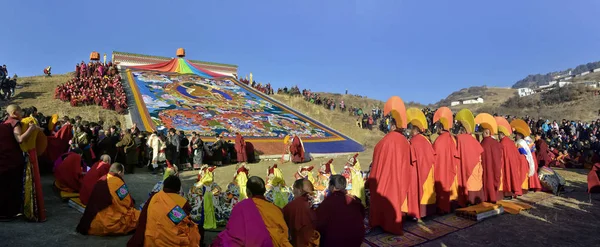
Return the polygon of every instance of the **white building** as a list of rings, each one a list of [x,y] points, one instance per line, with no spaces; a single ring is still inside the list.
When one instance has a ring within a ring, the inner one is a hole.
[[[571,84],[571,82],[565,81],[559,81],[558,84],[559,87],[563,87],[567,85]]]
[[[597,88],[598,86],[598,82],[583,82],[584,85],[588,87]]]
[[[596,73],[594,72],[600,72],[600,68],[596,68],[598,69],[594,69],[592,72]]]
[[[452,101],[451,103],[451,107],[452,106],[460,105],[461,104],[460,101]]]
[[[558,81],[550,81],[548,85],[552,86],[556,84]]]
[[[587,71],[582,73],[578,76],[582,76],[586,75],[590,73],[591,72]]]
[[[531,95],[535,93],[535,91],[530,88],[519,88],[518,91],[518,95],[521,97],[523,97]]]
[[[465,105],[468,104],[479,104],[484,103],[484,99],[480,96],[471,96],[473,97],[463,98],[458,100],[459,103]]]

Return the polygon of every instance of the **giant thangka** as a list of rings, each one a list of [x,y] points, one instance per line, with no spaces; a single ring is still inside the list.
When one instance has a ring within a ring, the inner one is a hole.
[[[213,141],[216,134],[221,134],[227,139],[233,139],[238,131],[261,154],[283,154],[283,140],[286,135],[297,135],[301,137],[306,151],[310,153],[342,153],[359,152],[365,150],[361,145],[336,131],[278,102],[231,77],[207,70],[183,58],[175,58],[162,63],[139,66],[122,67],[126,74],[126,78],[135,100],[135,109],[131,111],[132,119],[142,130],[148,131],[172,128],[190,133],[195,131],[206,141]]]

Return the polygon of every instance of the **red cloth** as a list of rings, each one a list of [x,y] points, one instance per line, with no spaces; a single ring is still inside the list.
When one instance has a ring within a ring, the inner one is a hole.
[[[413,176],[413,181],[418,181],[415,183],[411,183],[417,186],[417,189],[409,189],[409,213],[414,213],[410,206],[412,205],[414,207],[413,203],[410,203],[410,198],[415,198],[414,194],[416,191],[416,204],[420,209],[420,203],[423,196],[423,186],[427,179],[431,169],[434,169],[435,155],[436,155],[432,145],[429,140],[425,137],[420,134],[419,135],[413,136],[410,141],[411,145],[412,159],[413,166],[417,169],[415,169],[415,176]],[[425,212],[421,212],[417,209],[415,217],[419,218],[427,216]]]
[[[372,166],[367,182],[371,195],[371,201],[369,219],[371,227],[381,226],[387,232],[402,236],[403,231],[402,224],[402,214],[401,207],[408,195],[412,182],[410,178],[413,167],[411,163],[412,158],[411,156],[410,145],[404,135],[396,131],[393,131],[385,136],[376,146],[374,150]]]
[[[458,173],[457,168],[460,162],[457,158],[458,154],[456,142],[449,132],[444,132],[438,136],[433,145],[433,147],[436,153],[435,170],[434,170],[436,198],[439,213],[448,213],[451,211],[450,202],[451,187]]]
[[[498,193],[501,180],[501,175],[503,164],[503,148],[501,144],[497,141],[491,137],[484,137],[480,145],[483,147],[482,161],[483,169],[483,187],[485,195],[485,201],[495,203],[497,200]]]
[[[320,246],[360,246],[364,238],[365,232],[364,225],[365,209],[360,200],[338,191],[329,194],[317,209],[317,229],[321,235]]]
[[[503,191],[507,192],[511,192],[517,195],[523,195],[522,188],[523,181],[524,176],[522,176],[521,171],[521,165],[520,154],[518,150],[514,141],[507,137],[504,137],[500,142],[503,147],[503,167],[504,171],[503,184]]]
[[[600,168],[600,163],[596,163],[592,168],[587,177],[588,189],[588,193],[600,193],[600,180],[599,176]]]
[[[70,124],[65,124],[53,135],[47,137],[48,143],[47,149],[45,153],[46,157],[52,162],[56,161],[59,156],[67,152],[69,147],[69,142],[73,137],[73,133],[72,128],[74,127]]]
[[[472,135],[468,134],[460,134],[456,136],[457,140],[458,147],[457,151],[459,160],[460,158],[459,189],[459,205],[463,207],[467,206],[467,202],[472,204],[476,204],[483,200],[483,198],[475,199],[469,202],[469,193],[467,186],[468,181],[474,169],[477,165],[481,163],[481,156],[483,152],[483,149],[481,145]],[[477,193],[475,190],[471,193]]]
[[[82,156],[78,154],[74,153],[69,153],[62,163],[55,168],[54,174],[56,179],[60,184],[69,188],[74,192],[78,192],[80,190],[82,183]]]
[[[541,191],[542,189],[543,188],[539,179],[538,172],[538,167],[537,154],[536,152],[532,152],[532,154],[534,162],[534,172],[533,176],[529,177],[529,189],[535,191]]]
[[[242,135],[238,134],[236,135],[235,144],[235,148],[237,155],[237,161],[240,162],[247,162],[246,147],[246,143]]]
[[[17,119],[10,119],[0,125],[0,153],[0,218],[4,217],[8,218],[17,215],[20,211],[22,202],[23,184],[23,174],[25,161],[20,147],[14,136],[14,128],[19,127]]]
[[[549,155],[549,149],[547,143],[541,138],[535,141],[535,142],[537,157],[538,162],[538,166],[549,166],[549,165],[552,160]]]
[[[289,229],[291,238],[291,242],[293,246],[306,246],[310,243],[316,229],[316,212],[312,210],[309,201],[308,195],[303,195],[303,196],[296,198],[285,206],[283,209],[283,215]]]
[[[295,163],[300,163],[304,162],[305,159],[304,154],[304,150],[302,146],[302,144],[300,140],[300,137],[296,136],[293,139],[292,145],[290,147],[290,151],[292,155],[292,161]]]
[[[110,193],[106,174],[105,176],[101,177],[94,186],[92,193],[93,197],[90,197],[89,203],[87,204],[83,215],[76,229],[80,234],[87,235],[92,222],[97,214],[104,209],[112,205],[112,196]],[[112,173],[110,174],[122,180],[122,178],[118,174]],[[132,204],[136,203],[132,199]]]
[[[93,165],[84,177],[82,181],[82,185],[79,191],[80,196],[79,197],[81,201],[84,205],[87,205],[90,196],[93,188],[97,181],[108,173],[111,165],[103,161],[98,161]]]

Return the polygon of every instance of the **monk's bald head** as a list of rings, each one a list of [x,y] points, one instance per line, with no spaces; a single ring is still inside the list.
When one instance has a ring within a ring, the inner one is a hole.
[[[101,156],[100,159],[102,161],[108,164],[112,163],[111,162],[111,157],[109,155],[105,154]]]
[[[114,173],[121,175],[124,173],[124,166],[120,163],[116,162],[111,165],[109,172]]]
[[[310,194],[312,194],[314,190],[314,187],[312,183],[307,179],[299,179],[295,181],[293,187],[294,191],[294,195],[297,197],[303,195],[307,193]]]
[[[248,197],[256,196],[260,196],[264,195],[266,191],[265,184],[264,180],[262,178],[255,176],[253,176],[248,179],[247,184],[247,191]]]

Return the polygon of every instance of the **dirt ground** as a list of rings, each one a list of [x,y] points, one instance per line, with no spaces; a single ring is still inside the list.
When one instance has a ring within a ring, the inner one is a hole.
[[[558,170],[568,181],[568,192],[560,197],[551,198],[534,205],[534,208],[519,215],[506,214],[489,219],[475,225],[422,245],[423,246],[588,246],[598,245],[597,224],[600,220],[600,210],[598,196],[589,204],[586,191],[586,170]],[[43,223],[31,223],[19,220],[0,224],[0,246],[85,246],[89,247],[112,246],[124,246],[131,236],[105,237],[83,236],[74,231],[81,214],[60,200],[52,189],[53,176],[47,173],[42,178],[48,220]],[[138,205],[147,199],[149,192],[160,177],[138,168],[135,174],[124,176],[133,197]],[[216,169],[216,180],[222,187],[230,182],[234,173],[235,164]],[[262,161],[256,164],[250,164],[250,175],[256,175],[264,178],[267,173],[267,167],[278,161]],[[290,185],[294,180],[293,175],[298,166],[290,163],[280,165],[287,181]],[[198,174],[194,171],[186,171],[181,174],[185,190],[189,189]],[[334,163],[336,171],[341,171],[347,157],[337,157]],[[361,154],[360,159],[363,169],[367,169],[370,159],[370,154]],[[213,232],[207,232],[206,239],[208,244],[217,234]],[[326,159],[319,159],[306,165],[317,165]]]

